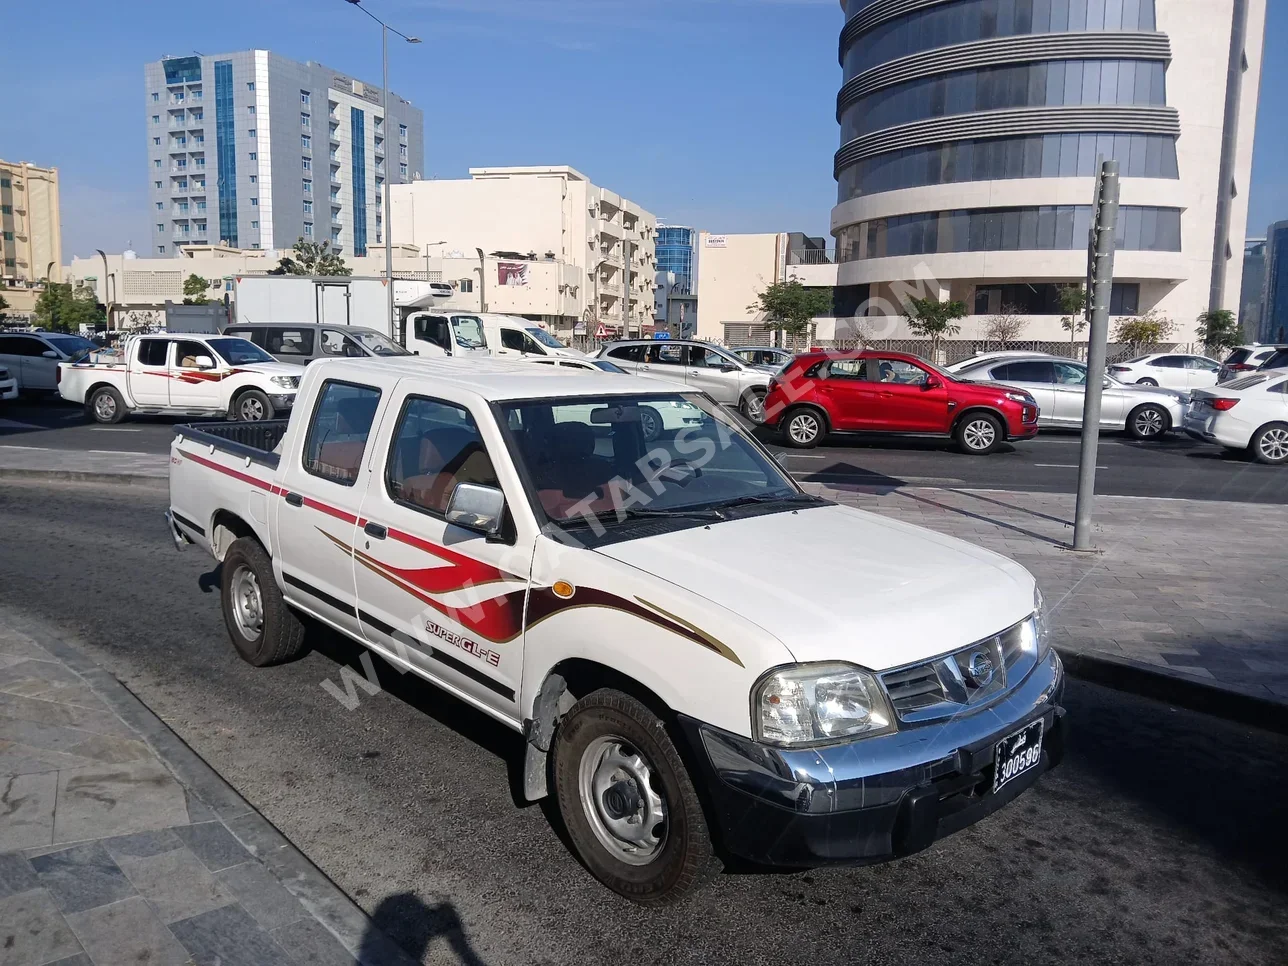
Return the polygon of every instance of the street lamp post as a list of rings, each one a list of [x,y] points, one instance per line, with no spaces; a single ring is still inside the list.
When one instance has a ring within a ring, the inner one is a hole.
[[[395,314],[392,257],[390,196],[391,166],[387,165],[384,182],[383,203],[383,229],[385,250],[387,293],[387,312],[390,338],[396,338]],[[361,0],[346,0],[382,26],[382,62],[383,110],[385,130],[386,161],[389,157],[388,149],[390,129],[387,34],[391,30],[409,44],[418,44],[422,41],[417,37],[407,35],[390,26],[360,5]]]
[[[446,241],[437,241],[430,243],[426,243],[425,249],[426,269],[426,281],[429,282],[430,262],[430,248],[440,246],[446,244]]]

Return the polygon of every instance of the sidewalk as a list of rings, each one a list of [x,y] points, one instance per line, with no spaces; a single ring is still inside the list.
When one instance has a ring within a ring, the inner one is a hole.
[[[1248,707],[1249,699],[1262,710],[1226,715],[1276,728],[1267,718],[1288,721],[1288,552],[1282,537],[1288,529],[1288,507],[1100,496],[1094,506],[1096,554],[1077,554],[1065,548],[1073,542],[1074,495],[926,488],[805,485],[807,489],[841,502],[962,538],[1006,555],[1025,566],[1037,577],[1048,605],[1053,642],[1075,674],[1183,704],[1187,693],[1204,709],[1226,714],[1214,704]]]
[[[9,620],[0,619],[0,966],[144,964],[148,966],[294,966],[298,964],[402,964],[411,962],[325,876],[117,681],[69,644],[43,637],[39,642]]]
[[[0,478],[46,478],[93,481],[130,482],[149,482],[166,479],[169,473],[168,456],[163,454],[68,450],[0,443]]]

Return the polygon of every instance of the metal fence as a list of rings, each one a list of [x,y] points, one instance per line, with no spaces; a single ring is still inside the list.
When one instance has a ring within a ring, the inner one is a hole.
[[[789,251],[786,262],[789,265],[806,265],[831,264],[836,262],[837,248],[827,249],[806,249]]]
[[[1086,360],[1087,342],[1051,341],[999,341],[981,340],[947,340],[940,344],[937,362],[942,365],[950,365],[987,352],[1019,351],[1038,352],[1082,361]],[[931,359],[932,343],[925,339],[890,340],[876,340],[866,343],[855,340],[838,340],[813,343],[821,348],[839,351],[853,351],[862,349],[908,353]],[[1149,346],[1135,346],[1123,343],[1108,343],[1106,361],[1113,362],[1152,352],[1187,351],[1187,347],[1172,343],[1165,343]]]

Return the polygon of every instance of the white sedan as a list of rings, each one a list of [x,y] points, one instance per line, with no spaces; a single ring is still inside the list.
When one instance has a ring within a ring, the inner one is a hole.
[[[687,427],[701,424],[701,416],[691,403],[675,401],[659,401],[641,408],[641,428],[646,441],[653,442],[666,433],[672,434]],[[669,380],[628,372],[609,360],[600,358],[542,357],[529,356],[524,359],[529,364],[578,370],[608,372],[634,376],[654,382],[669,382]],[[691,388],[679,382],[676,386],[677,392],[692,392]]]
[[[1195,391],[1183,421],[1184,431],[1193,438],[1203,441],[1217,443],[1230,449],[1247,450],[1260,462],[1270,464],[1288,463],[1288,369],[1258,371],[1217,387]]]
[[[1209,358],[1192,354],[1156,353],[1109,365],[1106,370],[1112,377],[1123,383],[1162,387],[1181,391],[1216,386],[1221,363]]]

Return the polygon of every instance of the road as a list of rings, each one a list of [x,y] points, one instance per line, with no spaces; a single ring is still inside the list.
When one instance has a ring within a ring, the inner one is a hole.
[[[844,437],[809,451],[785,449],[775,435],[761,430],[762,437],[799,479],[835,485],[937,485],[1038,492],[1075,492],[1080,439],[1077,433],[1055,430],[983,458],[958,454],[947,441],[885,437]],[[1158,443],[1138,443],[1119,434],[1104,435],[1098,461],[1097,492],[1108,495],[1167,497],[1235,502],[1288,503],[1288,467],[1266,467],[1176,434]],[[167,452],[177,420],[158,417],[134,419],[109,428],[86,423],[79,408],[56,403],[24,403],[0,409],[0,445],[61,449],[163,454]]]
[[[521,748],[517,736],[430,687],[377,663],[384,690],[348,711],[320,685],[339,680],[339,661],[356,665],[354,649],[322,637],[315,652],[289,665],[257,671],[235,659],[221,622],[213,562],[196,552],[177,554],[161,524],[165,490],[71,484],[0,484],[0,606],[62,628],[120,678],[344,889],[426,963],[808,963],[812,966],[861,963],[1274,963],[1288,946],[1288,829],[1280,811],[1288,796],[1288,739],[1073,681],[1066,696],[1074,733],[1067,762],[1011,807],[909,859],[883,866],[789,874],[733,874],[674,910],[644,911],[605,893],[570,857],[540,806],[518,807],[511,791]]]

